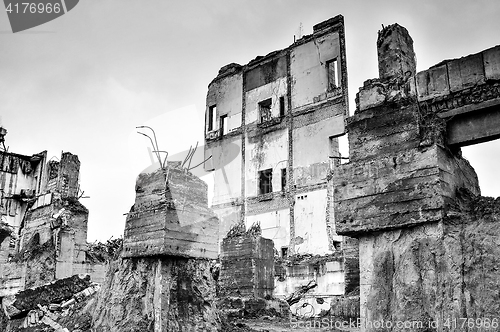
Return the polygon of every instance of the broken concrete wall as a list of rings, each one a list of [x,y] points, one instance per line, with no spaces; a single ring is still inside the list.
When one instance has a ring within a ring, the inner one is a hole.
[[[497,111],[500,104],[500,47],[496,46],[487,50],[458,59],[448,60],[442,62],[425,71],[418,73],[416,79],[416,88],[421,107],[435,113],[440,117],[447,120],[447,144],[454,146],[464,146],[488,141],[500,137],[499,125],[500,121],[500,115]]]
[[[56,280],[56,247],[52,238],[43,243],[34,243],[26,248],[20,253],[24,255],[18,261],[19,264],[26,264],[24,288],[31,288],[41,286]]]
[[[147,257],[157,255],[172,255],[177,256],[216,259],[218,254],[218,220],[214,213],[208,208],[206,183],[181,167],[180,163],[169,163],[165,170],[159,169],[152,173],[143,173],[139,175],[136,185],[136,201],[127,217],[124,239],[123,257]]]
[[[230,296],[261,298],[272,297],[274,288],[274,246],[272,240],[266,239],[259,236],[246,235],[227,238],[223,239],[221,253],[221,269],[219,278],[220,286],[220,295],[224,297],[232,297]]]
[[[424,101],[433,98],[441,97],[486,83],[489,81],[496,81],[500,80],[500,45],[487,50],[458,59],[446,60],[428,69],[417,74],[417,89],[419,101]],[[498,96],[488,96],[492,99]]]
[[[495,318],[498,308],[496,290],[500,282],[495,271],[498,264],[498,244],[493,239],[498,236],[498,226],[495,221],[498,208],[498,202],[482,198],[469,199],[466,210],[453,211],[443,222],[426,224],[414,228],[400,229],[377,234],[360,239],[361,253],[361,283],[371,287],[362,287],[361,299],[362,317],[372,321],[383,319],[393,321],[420,321],[427,327],[434,322],[438,325],[437,331],[444,330],[446,322],[452,322],[459,317],[467,318],[474,317],[482,320]],[[462,331],[459,323],[449,330]]]
[[[80,162],[77,155],[74,155],[68,152],[63,152],[59,162],[53,161],[49,163],[48,168],[49,175],[48,178],[48,190],[52,192],[58,192],[64,197],[77,197],[79,189],[79,180]]]
[[[359,238],[360,276],[360,313],[363,324],[360,331],[377,331],[372,322],[416,322],[411,331],[444,331],[447,323],[451,331],[463,331],[462,326],[452,324],[461,318],[493,319],[497,296],[489,290],[498,284],[493,271],[498,264],[497,259],[485,256],[484,251],[475,249],[488,247],[488,252],[496,252],[498,248],[491,241],[497,207],[493,202],[478,197],[479,189],[476,174],[468,162],[462,158],[458,149],[447,146],[446,123],[429,107],[424,107],[418,102],[412,63],[408,62],[413,56],[400,58],[401,54],[413,54],[409,35],[402,37],[404,49],[387,47],[379,48],[379,59],[381,78],[367,81],[357,96],[358,107],[354,115],[348,119],[349,141],[351,152],[350,162],[335,169],[331,178],[334,195],[337,232]],[[396,24],[379,33],[381,37],[408,33]],[[392,40],[379,40],[378,45],[392,45]],[[471,330],[480,329],[476,324]],[[392,330],[384,325],[383,330]],[[411,69],[398,71],[402,67]],[[389,59],[396,59],[392,65]],[[482,269],[472,269],[474,265]]]
[[[282,248],[288,248],[290,242],[289,227],[289,217],[290,211],[286,205],[288,201],[284,199],[280,200],[281,204],[276,206],[276,210],[272,210],[273,206],[269,203],[269,211],[265,212],[261,209],[255,211],[247,211],[246,220],[247,225],[252,225],[256,223],[260,223],[262,233],[262,237],[273,241],[275,248],[281,251]],[[274,203],[279,199],[273,199]],[[282,209],[278,209],[281,205]]]
[[[60,162],[52,161],[46,164],[46,152],[30,156],[12,154],[6,155],[4,173],[0,174],[0,179],[6,180],[1,184],[11,206],[18,204],[17,211],[11,216],[15,237],[5,239],[1,245],[2,249],[0,272],[4,278],[0,286],[0,294],[12,294],[27,287],[34,287],[90,269],[94,278],[102,279],[104,274],[103,265],[86,266],[87,232],[88,210],[77,200],[80,163],[77,156],[70,153],[63,153]]]
[[[75,197],[69,198],[63,198],[58,194],[53,194],[49,205],[42,206],[35,209],[31,209],[27,212],[25,220],[25,225],[22,231],[20,248],[21,252],[32,251],[33,241],[37,242],[37,246],[51,246],[40,251],[48,257],[39,257],[28,260],[28,267],[27,274],[36,276],[35,270],[31,271],[32,263],[34,269],[38,269],[41,275],[46,275],[46,276],[28,287],[38,286],[52,280],[68,277],[74,274],[73,269],[73,264],[80,264],[85,262],[85,253],[87,249],[87,233],[88,211]],[[50,272],[50,277],[46,274]]]

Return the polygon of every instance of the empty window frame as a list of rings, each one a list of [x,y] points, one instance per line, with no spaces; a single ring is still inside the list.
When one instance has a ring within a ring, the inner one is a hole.
[[[328,91],[332,91],[339,87],[338,67],[338,63],[337,58],[332,59],[326,62],[327,73],[328,85]]]
[[[220,132],[221,136],[227,135],[228,133],[228,118],[227,113],[226,115],[222,115],[220,118]]]
[[[329,156],[332,157],[338,157],[339,155],[339,144],[338,137],[334,136],[330,136],[329,139]]]
[[[265,100],[258,103],[260,124],[261,123],[271,120],[271,115],[272,99],[270,98]]]
[[[288,255],[288,247],[281,247],[281,254],[282,258],[286,258]]]
[[[281,169],[281,190],[284,191],[286,190],[287,176],[287,170],[288,169],[285,168]]]
[[[208,124],[207,131],[211,131],[214,130],[215,117],[216,113],[216,105],[213,105],[209,107],[208,114]]]
[[[340,165],[340,159],[339,142],[338,137],[332,136],[330,137],[329,138],[329,157],[333,159],[333,166],[337,166]]]
[[[282,95],[279,99],[279,103],[280,117],[284,117],[285,115],[285,97],[283,96]]]
[[[260,171],[259,172],[259,195],[267,194],[272,192],[272,169],[268,169]]]

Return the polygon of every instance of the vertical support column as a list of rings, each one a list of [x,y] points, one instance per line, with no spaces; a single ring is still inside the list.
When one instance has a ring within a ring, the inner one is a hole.
[[[394,325],[398,322],[407,322],[422,325],[420,329],[413,327],[408,330],[427,330],[438,322],[442,326],[443,318],[458,317],[460,313],[456,308],[461,299],[460,265],[452,253],[458,246],[455,234],[446,240],[446,228],[450,217],[447,212],[455,201],[457,189],[464,188],[475,194],[479,193],[476,175],[469,163],[441,144],[442,131],[435,133],[438,123],[422,123],[422,118],[435,119],[431,111],[420,108],[414,91],[411,87],[416,66],[412,40],[405,28],[395,24],[382,29],[377,40],[380,78],[366,81],[358,96],[358,109],[348,122],[350,154],[350,162],[335,169],[331,182],[334,192],[337,233],[359,239],[360,273],[360,305],[361,331],[389,330],[389,326],[381,325],[384,321]]]
[[[409,73],[409,76],[416,74],[416,58],[413,46],[413,41],[406,28],[396,24],[385,27],[378,33],[377,46],[378,55],[379,77],[382,80],[389,80],[395,78],[402,77]]]
[[[295,252],[295,245],[294,241],[295,235],[295,220],[294,215],[295,195],[296,191],[294,183],[294,174],[293,138],[293,129],[292,98],[292,87],[291,64],[291,50],[288,48],[286,57],[287,61],[287,106],[286,121],[288,129],[288,163],[287,174],[288,178],[287,182],[288,184],[289,216],[290,239],[289,250],[289,255],[293,255]]]
[[[246,131],[246,85],[246,81],[245,77],[247,72],[243,69],[242,76],[242,85],[243,83],[242,92],[242,121],[241,125],[242,131],[241,135],[242,139],[241,146],[241,156],[242,160],[241,165],[241,199],[240,218],[240,222],[245,224],[246,206],[246,179],[245,164],[246,160],[245,153],[247,132]]]

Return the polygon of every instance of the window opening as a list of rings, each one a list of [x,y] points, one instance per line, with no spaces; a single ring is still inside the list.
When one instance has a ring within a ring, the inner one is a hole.
[[[261,195],[269,193],[273,192],[272,191],[272,169],[266,169],[268,170],[259,171],[259,194]]]

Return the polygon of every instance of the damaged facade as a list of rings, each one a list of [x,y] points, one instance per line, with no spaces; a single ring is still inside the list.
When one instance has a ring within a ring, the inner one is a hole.
[[[273,240],[277,255],[284,258],[294,255],[329,255],[340,249],[342,238],[336,234],[332,210],[332,194],[327,185],[327,175],[340,161],[338,137],[344,133],[344,120],[347,113],[347,77],[343,17],[340,15],[314,26],[312,34],[297,40],[288,48],[257,57],[244,66],[233,63],[221,68],[218,75],[208,86],[205,134],[205,157],[209,158],[205,165],[205,170],[213,170],[215,183],[212,208],[220,220],[219,243],[233,226],[243,221],[247,227],[260,222],[262,237]],[[287,278],[277,278],[274,295],[283,295],[293,292],[297,286],[317,277],[321,280],[314,296],[344,294],[342,258],[332,257],[321,264],[285,267]]]
[[[88,210],[78,201],[80,161],[77,156],[68,152],[62,153],[60,161],[51,160],[47,162],[47,151],[29,156],[17,154],[2,150],[0,154],[0,185],[1,195],[0,214],[6,230],[0,238],[0,297],[12,294],[24,289],[38,286],[59,279],[81,273],[90,274],[95,281],[102,281],[105,267],[103,263],[91,263],[86,261]]]
[[[242,67],[234,64],[224,67],[210,86],[207,101],[207,168],[215,170],[214,212],[208,207],[207,185],[176,162],[136,178],[136,201],[127,216],[122,256],[110,264],[101,288],[78,276],[62,279],[85,267],[85,240],[87,210],[77,201],[79,158],[64,152],[60,162],[46,162],[46,152],[29,157],[2,152],[8,166],[1,165],[2,202],[2,250],[0,295],[4,311],[0,315],[0,327],[8,326],[7,331],[48,326],[57,331],[224,331],[223,314],[239,316],[249,312],[282,313],[305,317],[302,304],[311,300],[330,312],[312,312],[315,316],[344,319],[361,317],[361,331],[399,331],[404,329],[382,323],[412,322],[408,331],[498,331],[499,289],[500,199],[481,197],[475,170],[461,155],[459,147],[500,138],[500,46],[459,59],[448,60],[417,74],[413,42],[407,30],[396,24],[383,28],[378,37],[379,78],[366,81],[356,99],[356,113],[345,122],[349,134],[350,162],[343,165],[335,161],[339,154],[335,136],[342,134],[347,104],[343,24],[340,16],[316,25],[313,32],[288,48],[257,59]],[[324,297],[351,293],[325,302]],[[335,85],[328,84],[331,70],[335,78]],[[335,71],[327,63],[338,60]],[[28,286],[42,286],[12,294]],[[461,318],[468,318],[466,329],[461,324]],[[285,302],[272,298],[284,295]]]

